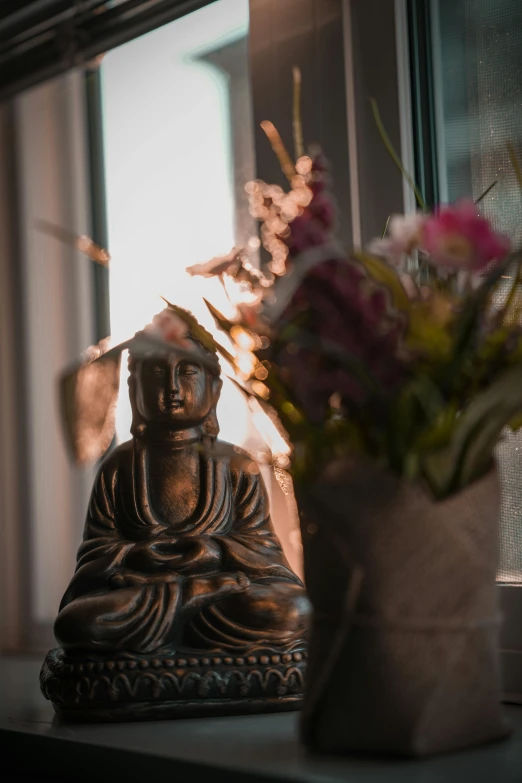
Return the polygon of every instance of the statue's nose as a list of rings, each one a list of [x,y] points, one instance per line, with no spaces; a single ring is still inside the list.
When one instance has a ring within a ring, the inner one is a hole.
[[[174,366],[170,371],[168,375],[168,390],[169,396],[173,397],[179,395],[179,388],[180,390],[178,375],[177,370]]]

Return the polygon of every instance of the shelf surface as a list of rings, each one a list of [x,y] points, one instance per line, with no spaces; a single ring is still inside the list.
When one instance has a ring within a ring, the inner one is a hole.
[[[38,678],[41,661],[34,658],[8,657],[0,659],[0,742],[2,769],[10,768],[13,779],[22,780],[105,781],[152,783],[165,775],[177,783],[181,781],[218,783],[290,781],[312,783],[333,783],[339,781],[354,783],[461,783],[468,780],[477,783],[522,783],[522,706],[506,706],[506,712],[514,728],[512,736],[507,740],[468,751],[421,761],[377,760],[351,757],[343,758],[310,757],[298,742],[298,713],[286,713],[252,716],[182,719],[171,721],[87,725],[59,723],[51,706],[40,693]]]

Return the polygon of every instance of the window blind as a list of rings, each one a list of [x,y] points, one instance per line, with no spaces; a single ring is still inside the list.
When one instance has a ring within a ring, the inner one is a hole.
[[[24,3],[17,0],[0,0],[0,101],[76,66],[89,64],[106,51],[208,4],[212,0],[30,0]]]

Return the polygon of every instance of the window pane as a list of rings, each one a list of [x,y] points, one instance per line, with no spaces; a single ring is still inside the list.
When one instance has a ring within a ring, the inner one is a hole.
[[[236,181],[242,185],[254,176],[253,132],[247,52],[248,0],[221,0],[109,52],[102,63],[103,113],[109,244],[111,252],[110,304],[112,337],[117,341],[125,340],[145,325],[164,305],[159,295],[192,311],[206,327],[214,328],[203,301],[204,296],[226,310],[227,304],[218,281],[189,277],[184,268],[230,251],[234,244],[246,242],[255,229],[250,220],[245,198],[236,199]],[[223,391],[219,414],[222,438],[244,444],[248,425],[245,404],[237,391],[230,386]],[[131,416],[127,397],[123,393],[118,408],[117,434],[124,440],[128,439]]]
[[[443,199],[451,201],[471,195],[476,199],[497,179],[499,184],[482,201],[483,211],[498,229],[508,234],[516,247],[522,245],[522,197],[508,151],[508,143],[512,144],[522,161],[522,3],[518,0],[435,0],[433,17],[435,65],[435,82],[438,86],[437,102],[439,114],[438,120],[439,170]],[[499,579],[503,581],[522,581],[522,435],[508,433],[498,452],[502,483],[501,556]]]

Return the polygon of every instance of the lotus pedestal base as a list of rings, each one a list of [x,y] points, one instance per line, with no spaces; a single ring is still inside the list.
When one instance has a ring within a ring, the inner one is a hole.
[[[68,721],[97,722],[151,720],[210,715],[225,715],[293,710],[301,706],[304,673],[307,655],[304,645],[285,651],[269,648],[257,648],[234,654],[216,651],[207,653],[160,651],[148,655],[124,654],[112,657],[68,655],[61,649],[53,649],[47,655],[40,674],[42,692],[53,704],[58,716]]]

